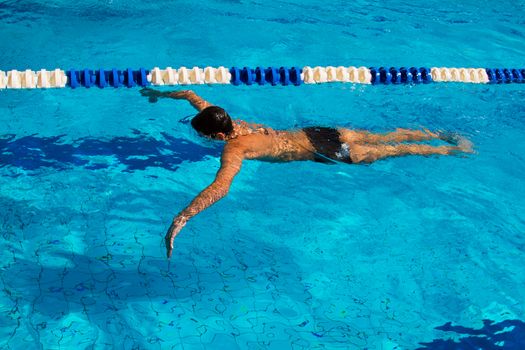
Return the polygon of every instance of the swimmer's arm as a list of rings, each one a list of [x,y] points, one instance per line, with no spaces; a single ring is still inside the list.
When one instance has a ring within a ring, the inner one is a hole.
[[[165,241],[168,258],[172,255],[173,243],[175,237],[185,225],[189,219],[213,204],[225,196],[228,192],[234,177],[240,170],[244,156],[241,150],[230,147],[227,144],[221,158],[221,166],[213,183],[203,190],[173,221],[165,237]]]
[[[167,92],[165,96],[175,99],[185,99],[190,102],[191,105],[200,112],[204,109],[213,105],[196,94],[191,90],[184,90],[180,91]]]
[[[201,111],[206,108],[213,105],[196,94],[192,90],[170,91],[162,91],[146,87],[140,90],[140,92],[143,96],[148,97],[150,102],[157,102],[158,98],[163,98],[184,99],[190,102],[191,105],[199,111]]]

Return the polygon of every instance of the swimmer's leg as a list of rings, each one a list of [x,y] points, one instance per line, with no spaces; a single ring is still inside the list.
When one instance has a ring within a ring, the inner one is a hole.
[[[442,139],[440,134],[431,132],[428,130],[424,130],[396,129],[396,131],[384,134],[371,133],[367,131],[363,131],[346,129],[339,129],[341,141],[348,143],[364,143],[368,144],[389,143],[396,143],[410,141],[421,141],[435,139]]]
[[[391,157],[410,155],[445,155],[456,154],[461,152],[472,153],[472,143],[466,139],[462,139],[457,146],[434,146],[415,144],[406,144],[390,145],[386,144],[370,145],[362,145],[356,144],[350,145],[350,150],[351,158],[353,163],[370,163],[376,160]]]

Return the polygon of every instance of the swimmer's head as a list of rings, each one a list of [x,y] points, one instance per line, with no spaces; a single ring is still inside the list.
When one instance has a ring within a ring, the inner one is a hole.
[[[225,110],[217,106],[210,106],[199,112],[191,121],[192,127],[200,134],[213,139],[224,140],[233,130],[233,124],[231,118]]]

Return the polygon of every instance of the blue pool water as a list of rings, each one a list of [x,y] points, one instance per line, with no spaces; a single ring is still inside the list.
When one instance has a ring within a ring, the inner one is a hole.
[[[0,348],[251,349],[525,349],[525,206],[524,85],[437,84],[414,86],[334,86],[268,87],[198,86],[195,91],[237,117],[283,129],[322,124],[386,131],[400,127],[455,131],[473,140],[476,154],[450,157],[408,157],[384,160],[367,166],[341,164],[333,166],[304,162],[277,164],[247,161],[227,197],[190,221],[176,240],[174,256],[167,262],[162,240],[171,220],[198,192],[211,182],[218,168],[221,146],[200,141],[182,119],[194,111],[182,101],[147,102],[135,89],[101,89],[0,91]],[[524,67],[525,1],[370,1],[205,1],[81,1],[0,1],[0,69],[75,68],[294,65]]]

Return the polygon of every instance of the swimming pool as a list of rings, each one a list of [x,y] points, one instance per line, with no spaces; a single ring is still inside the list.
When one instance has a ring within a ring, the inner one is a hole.
[[[524,194],[523,85],[474,85],[363,86],[335,85],[293,87],[199,86],[193,89],[205,98],[226,108],[233,116],[283,129],[323,124],[386,131],[401,127],[456,131],[472,139],[477,153],[466,157],[408,157],[384,160],[368,166],[328,165],[301,162],[286,164],[246,162],[226,198],[191,220],[175,241],[174,257],[168,262],[161,242],[172,217],[215,177],[221,146],[200,141],[181,119],[193,113],[189,105],[177,100],[149,104],[135,89],[101,89],[0,91],[0,283],[0,348],[85,348],[268,349],[309,348],[404,349],[472,348],[467,343],[494,349],[520,349],[524,347]],[[56,1],[5,1],[0,4],[0,69],[99,67],[310,65],[421,66],[523,66],[524,1],[429,1],[423,3],[364,1],[348,2],[261,2],[209,1],[198,4],[191,2],[88,1],[78,4]]]

